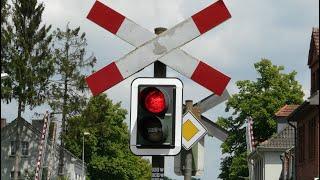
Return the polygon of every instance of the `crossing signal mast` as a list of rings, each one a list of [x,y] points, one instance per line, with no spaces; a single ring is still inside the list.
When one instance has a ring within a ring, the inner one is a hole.
[[[182,96],[182,90],[183,86],[181,81],[176,78],[137,78],[132,82],[131,91],[131,127],[130,148],[133,153],[137,155],[175,155],[179,153],[181,149],[181,142]]]

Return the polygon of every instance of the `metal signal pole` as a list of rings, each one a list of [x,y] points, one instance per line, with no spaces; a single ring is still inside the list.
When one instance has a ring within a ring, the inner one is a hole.
[[[188,149],[190,150],[186,150],[185,152],[184,169],[183,167],[184,180],[191,180],[192,172],[192,149]],[[192,112],[193,113],[194,113],[193,108],[193,101],[191,100],[186,100],[186,111],[188,111],[188,110]]]
[[[152,156],[152,180],[163,180],[164,178],[164,156]],[[156,61],[154,64],[154,77],[159,78],[165,78],[166,76],[166,65],[160,62],[161,61]],[[155,33],[156,34],[158,35],[167,30],[166,28],[159,27],[154,29]]]

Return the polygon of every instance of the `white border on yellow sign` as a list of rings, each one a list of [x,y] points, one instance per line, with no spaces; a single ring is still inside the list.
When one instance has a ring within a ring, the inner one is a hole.
[[[207,131],[204,125],[198,120],[197,119],[190,111],[187,111],[185,115],[183,116],[183,120],[182,127],[186,121],[189,120],[193,123],[198,130],[198,131],[188,142],[182,135],[182,141],[183,147],[187,150],[188,150],[204,136],[207,134]]]

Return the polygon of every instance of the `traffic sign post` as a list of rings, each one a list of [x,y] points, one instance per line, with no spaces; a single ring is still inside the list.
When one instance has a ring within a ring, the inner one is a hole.
[[[192,176],[199,176],[203,175],[204,169],[204,141],[205,137],[203,137],[190,149],[192,152]],[[178,176],[183,176],[183,167],[185,166],[184,163],[186,149],[182,149],[180,153],[176,156],[174,158],[174,173]]]
[[[218,96],[213,94],[196,103],[192,105],[192,101],[189,102],[189,106],[192,106],[192,110],[197,113],[201,116],[199,120],[201,124],[205,126],[207,130],[207,134],[212,137],[215,137],[221,141],[225,141],[228,135],[226,130],[225,130],[215,123],[201,114],[223,102],[229,98],[230,96],[226,89],[221,96]],[[191,148],[192,154],[192,176],[196,176],[201,175],[204,170],[204,136]],[[187,150],[182,149],[179,155],[175,156],[174,161],[174,171],[178,176],[182,176],[184,172],[185,162]]]
[[[184,180],[191,180],[192,172],[192,150],[190,149],[186,149],[185,154],[183,174],[184,172]],[[192,118],[199,118],[200,118],[200,114],[199,111],[195,111],[193,107],[193,103],[192,100],[187,100],[186,103],[186,112],[190,112],[195,116]],[[192,134],[196,134],[194,133],[189,133],[183,132],[184,136],[185,134],[184,138],[192,137]],[[187,128],[183,128],[184,131],[188,131],[188,129]],[[191,117],[188,117],[187,115],[187,119],[192,119]],[[187,120],[186,122],[188,122]]]

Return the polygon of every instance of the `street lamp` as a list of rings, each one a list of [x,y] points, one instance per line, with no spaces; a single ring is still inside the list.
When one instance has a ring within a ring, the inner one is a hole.
[[[83,152],[82,157],[82,176],[83,180],[85,180],[84,165],[84,136],[89,135],[91,134],[88,132],[83,132],[83,145],[82,154]]]

